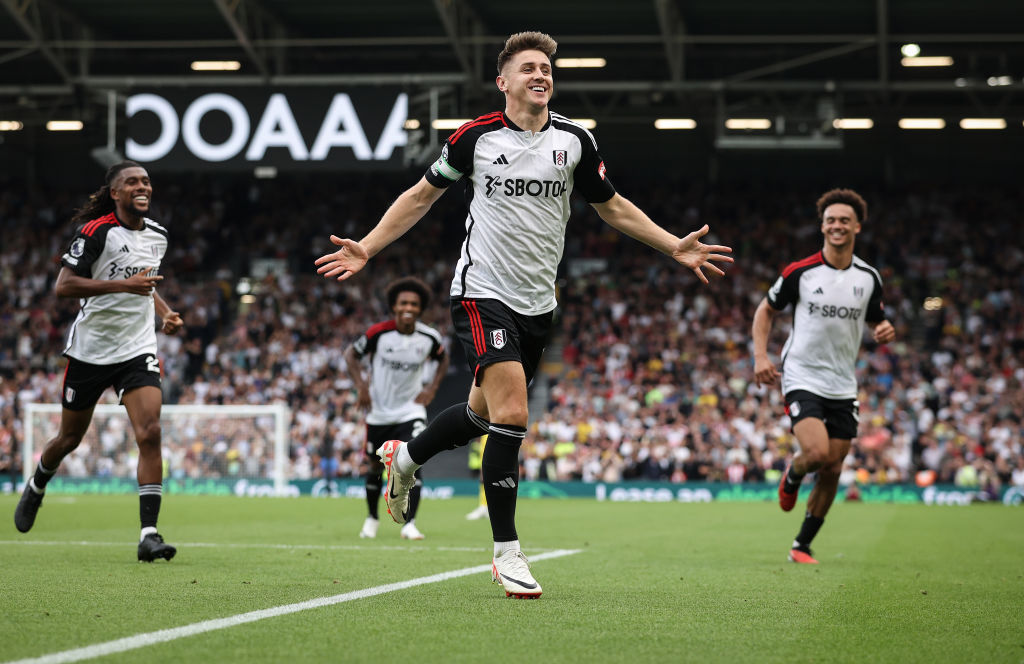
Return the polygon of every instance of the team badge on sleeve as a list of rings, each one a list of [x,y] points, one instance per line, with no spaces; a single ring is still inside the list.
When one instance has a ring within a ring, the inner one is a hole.
[[[604,180],[606,179],[606,168],[604,162],[602,161],[599,165],[598,169],[598,173],[601,179]]]
[[[84,252],[85,244],[85,239],[80,237],[74,240],[70,248],[69,254],[73,257],[78,258],[82,256]]]
[[[491,345],[496,349],[502,349],[506,344],[507,339],[505,329],[492,330],[490,334],[491,340]]]

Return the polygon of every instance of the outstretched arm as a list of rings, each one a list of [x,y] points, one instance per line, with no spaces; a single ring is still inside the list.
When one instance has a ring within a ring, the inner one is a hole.
[[[776,313],[775,309],[769,304],[766,297],[759,304],[754,316],[752,327],[753,350],[755,363],[754,370],[756,385],[774,385],[780,374],[775,366],[768,357],[767,346],[769,336]]]
[[[445,190],[431,185],[424,177],[419,182],[401,194],[388,209],[375,227],[359,242],[334,235],[330,236],[330,241],[341,248],[337,251],[320,257],[314,262],[318,267],[317,272],[327,278],[335,277],[340,281],[347,279],[362,269],[369,260],[391,243],[400,237],[421,219]]]
[[[701,268],[705,268],[721,276],[725,273],[710,261],[733,263],[734,259],[723,254],[733,252],[730,247],[722,245],[706,245],[700,242],[700,238],[710,230],[707,225],[681,239],[664,229],[653,221],[641,210],[627,199],[616,193],[607,202],[591,204],[604,221],[621,232],[671,257],[681,264],[691,269],[704,284],[709,281]]]

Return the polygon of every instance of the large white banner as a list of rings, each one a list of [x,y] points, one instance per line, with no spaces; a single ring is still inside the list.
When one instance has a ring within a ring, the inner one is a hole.
[[[127,132],[123,153],[127,158],[169,170],[248,170],[258,166],[272,166],[280,170],[334,170],[397,169],[402,167],[402,148],[408,142],[404,128],[408,110],[407,95],[396,88],[375,87],[340,90],[328,88],[258,88],[196,89],[160,89],[134,92],[126,101]]]

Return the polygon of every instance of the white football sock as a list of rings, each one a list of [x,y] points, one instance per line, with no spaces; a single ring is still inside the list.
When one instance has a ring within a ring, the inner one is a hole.
[[[408,452],[408,444],[400,446],[395,456],[395,463],[398,470],[401,474],[406,475],[412,474],[422,466],[414,462]]]
[[[494,557],[499,557],[508,551],[520,551],[520,543],[517,539],[513,541],[501,542],[494,542]]]

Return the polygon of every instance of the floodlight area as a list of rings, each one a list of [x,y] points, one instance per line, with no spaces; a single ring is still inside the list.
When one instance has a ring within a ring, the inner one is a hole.
[[[235,60],[229,60],[227,61],[193,61],[190,66],[193,71],[240,71],[241,63]]]
[[[902,66],[907,67],[945,67],[952,66],[954,62],[953,58],[949,56],[919,56],[915,57],[902,57],[901,62]]]
[[[76,120],[51,120],[46,123],[46,129],[49,131],[79,131],[83,129],[83,122]]]
[[[869,118],[836,118],[833,122],[833,127],[836,129],[849,130],[864,130],[873,128],[874,124],[873,120]]]
[[[960,121],[959,125],[961,129],[982,130],[1001,130],[1006,128],[1007,124],[1005,118],[965,118]]]
[[[899,128],[909,130],[929,130],[943,129],[946,124],[944,119],[938,118],[901,118],[898,122]]]
[[[434,129],[441,130],[453,130],[470,121],[469,118],[460,119],[454,118],[440,118],[432,121],[430,126]]]
[[[409,130],[416,130],[420,128],[421,124],[419,120],[410,118],[405,121],[404,125],[404,129]]]
[[[921,49],[919,45],[915,43],[906,43],[901,48],[901,54],[906,57],[912,58],[920,55]]]
[[[691,130],[696,128],[696,120],[689,118],[659,118],[654,121],[655,128],[661,130]]]
[[[602,68],[606,66],[607,62],[605,58],[595,57],[589,58],[556,58],[555,62],[555,66],[561,68]]]
[[[589,130],[596,128],[597,124],[596,120],[591,118],[572,118],[572,121],[577,123]]]
[[[0,131],[18,131],[22,130],[24,126],[22,122],[18,121],[0,121]]]
[[[770,119],[762,118],[730,118],[725,121],[725,128],[733,130],[761,130],[770,129],[772,124]]]

